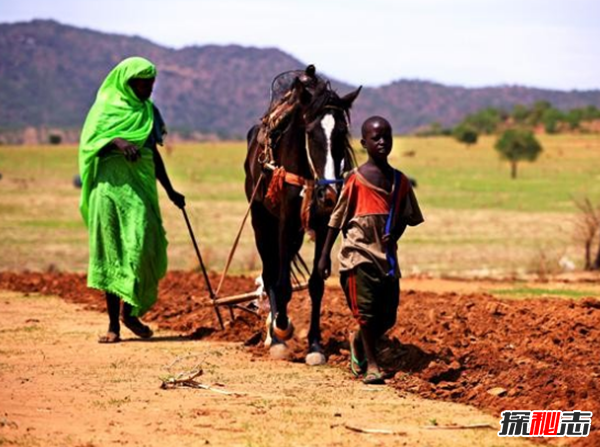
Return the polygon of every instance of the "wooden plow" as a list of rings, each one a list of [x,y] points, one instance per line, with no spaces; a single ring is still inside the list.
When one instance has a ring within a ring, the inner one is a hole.
[[[228,307],[232,320],[234,317],[234,309],[239,309],[253,314],[259,316],[259,306],[257,301],[268,298],[262,282],[262,278],[258,277],[256,282],[258,287],[255,291],[234,295],[221,297],[217,294],[212,297],[213,306],[222,330],[224,328],[223,321],[220,312],[220,307]],[[302,257],[298,254],[293,260],[291,273],[292,291],[296,292],[308,289],[308,278],[310,275],[310,271]],[[242,303],[251,303],[243,307]]]
[[[251,292],[229,296],[220,297],[220,291],[234,255],[236,249],[243,229],[250,211],[249,206],[241,224],[239,230],[229,254],[216,291],[212,286],[192,229],[186,210],[182,208],[183,215],[194,247],[212,304],[220,326],[223,331],[225,329],[221,312],[221,307],[228,307],[231,320],[235,319],[234,309],[238,309],[259,316],[259,307],[258,303],[252,303],[267,296],[262,281],[262,277],[257,279],[257,289]],[[295,292],[308,289],[308,279],[310,276],[310,270],[299,253],[293,259],[291,266],[291,273],[292,291]],[[261,174],[251,198],[253,198],[263,178]],[[243,307],[243,303],[251,303]]]

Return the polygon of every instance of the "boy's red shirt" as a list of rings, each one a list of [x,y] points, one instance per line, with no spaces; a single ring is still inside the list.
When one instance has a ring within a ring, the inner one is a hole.
[[[379,267],[384,276],[389,268],[386,253],[386,247],[382,240],[384,235],[386,222],[390,211],[393,192],[388,192],[370,183],[358,170],[354,170],[346,180],[339,200],[330,218],[329,226],[343,231],[343,241],[339,256],[340,264],[340,271],[350,270],[362,263],[372,263]],[[417,201],[408,178],[402,174],[400,185],[400,193],[396,195],[398,201],[395,207],[396,215],[392,218],[396,225],[404,225],[415,226],[424,221]],[[398,267],[395,275],[400,276]]]

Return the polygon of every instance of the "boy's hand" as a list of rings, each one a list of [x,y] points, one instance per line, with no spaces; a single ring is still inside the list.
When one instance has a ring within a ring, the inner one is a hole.
[[[185,207],[185,196],[179,193],[174,190],[171,190],[168,194],[169,199],[179,208],[182,209]]]
[[[141,154],[138,147],[132,143],[124,139],[120,138],[115,138],[112,142],[124,155],[127,160],[133,162],[140,158]]]
[[[331,262],[330,257],[326,255],[322,255],[319,261],[317,268],[318,268],[318,272],[322,279],[326,279],[330,276],[331,270]]]

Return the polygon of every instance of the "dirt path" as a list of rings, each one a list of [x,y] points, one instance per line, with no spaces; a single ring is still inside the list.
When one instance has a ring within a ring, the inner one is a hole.
[[[501,299],[488,293],[494,290],[505,290],[511,283],[405,279],[397,325],[379,347],[383,365],[393,377],[387,383],[402,397],[412,393],[424,398],[473,405],[498,419],[502,410],[583,410],[600,414],[600,364],[600,305],[597,278],[582,278],[575,276],[538,284],[523,284],[523,289],[554,292],[563,290],[560,295],[573,298],[555,298]],[[220,331],[199,274],[191,272],[170,272],[160,285],[159,302],[144,318],[153,325],[193,339],[212,343],[224,341],[238,343],[235,358],[245,357],[232,369],[243,371],[250,365],[253,372],[259,364],[274,369],[262,344],[264,329],[261,319],[237,310],[235,320],[226,319],[227,330]],[[102,294],[87,290],[84,275],[68,273],[22,273],[0,272],[0,288],[34,294],[57,295],[67,301],[85,305],[86,309],[105,311]],[[327,288],[323,308],[322,331],[324,346],[332,374],[342,374],[330,380],[335,384],[347,379],[349,311],[339,287],[331,285]],[[283,375],[295,370],[302,382],[310,379],[318,391],[324,379],[302,366],[309,313],[309,300],[305,293],[299,293],[291,302],[290,312],[297,328],[296,337],[291,344],[295,364],[283,364]],[[222,296],[248,291],[254,288],[252,277],[228,277]],[[589,438],[561,440],[580,447],[600,445],[600,431],[593,421]],[[90,338],[81,350],[99,349]],[[444,424],[454,422],[454,412],[449,412]],[[277,428],[280,421],[264,433],[272,436]],[[408,418],[403,417],[393,423],[403,425]],[[425,420],[434,419],[439,423],[438,416],[426,416]],[[162,359],[163,364],[172,360],[173,356]],[[276,382],[291,382],[288,377]],[[265,445],[275,442],[269,437]],[[300,444],[311,444],[307,439]]]
[[[367,387],[349,378],[345,369],[332,366],[311,368],[299,363],[274,362],[254,355],[239,343],[189,340],[169,331],[159,330],[155,339],[149,343],[131,339],[118,345],[98,345],[95,340],[105,327],[105,317],[51,296],[1,291],[0,296],[0,422],[0,445],[84,447],[118,445],[177,447],[197,445],[284,446],[311,445],[344,446],[366,445],[479,446],[504,445],[493,430],[427,430],[426,425],[467,424],[483,423],[497,425],[497,418],[468,406],[427,400],[405,393],[401,396],[391,387]],[[175,369],[184,369],[197,362],[202,364],[204,375],[199,378],[202,383],[244,394],[237,397],[218,394],[210,391],[189,389],[161,390],[159,377],[167,372],[163,366],[188,355],[194,356]],[[344,424],[357,427],[387,429],[405,434],[363,434],[350,431]],[[513,441],[505,445],[529,445],[523,441]]]

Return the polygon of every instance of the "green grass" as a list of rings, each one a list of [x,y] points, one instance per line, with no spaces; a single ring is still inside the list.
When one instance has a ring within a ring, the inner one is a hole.
[[[519,287],[508,289],[497,289],[489,291],[493,294],[507,296],[513,298],[542,297],[578,298],[594,296],[597,296],[597,292],[592,291],[578,290],[554,289],[539,288]]]
[[[418,181],[417,195],[426,220],[425,224],[407,231],[400,244],[403,272],[458,273],[484,269],[509,273],[535,270],[540,261],[555,262],[565,254],[577,263],[581,262],[581,249],[574,240],[574,224],[577,214],[573,199],[587,196],[596,203],[600,203],[600,177],[596,164],[600,157],[600,135],[572,135],[566,136],[539,137],[545,150],[537,162],[519,164],[519,178],[510,180],[508,164],[500,160],[493,148],[494,137],[483,137],[475,147],[468,148],[449,138],[396,138],[390,162]],[[19,270],[23,269],[42,270],[49,268],[84,271],[87,264],[87,232],[78,213],[79,190],[72,186],[73,177],[77,174],[77,148],[73,146],[0,146],[0,249],[0,269]],[[210,269],[221,270],[247,206],[243,188],[245,144],[241,142],[210,143],[175,145],[171,154],[163,154],[173,185],[186,195],[189,215],[206,262]],[[162,212],[169,241],[169,261],[171,270],[197,268],[195,256],[180,211],[173,207],[159,186]],[[259,270],[260,263],[248,223],[233,262],[232,272]],[[311,259],[312,244],[306,241],[304,250],[307,260]],[[359,160],[364,162],[365,154],[354,141]],[[414,151],[414,156],[405,156],[406,151]]]
[[[500,159],[493,147],[495,137],[483,137],[477,145],[468,148],[448,138],[402,138],[396,140],[392,160],[399,168],[417,179],[419,184],[418,195],[424,205],[437,208],[462,210],[485,209],[531,212],[575,212],[573,199],[588,196],[596,201],[600,200],[600,176],[596,167],[600,154],[600,138],[595,135],[539,137],[545,150],[538,160],[532,163],[526,162],[519,163],[518,179],[510,179],[509,164]],[[410,150],[415,152],[415,157],[402,157],[403,153]]]

